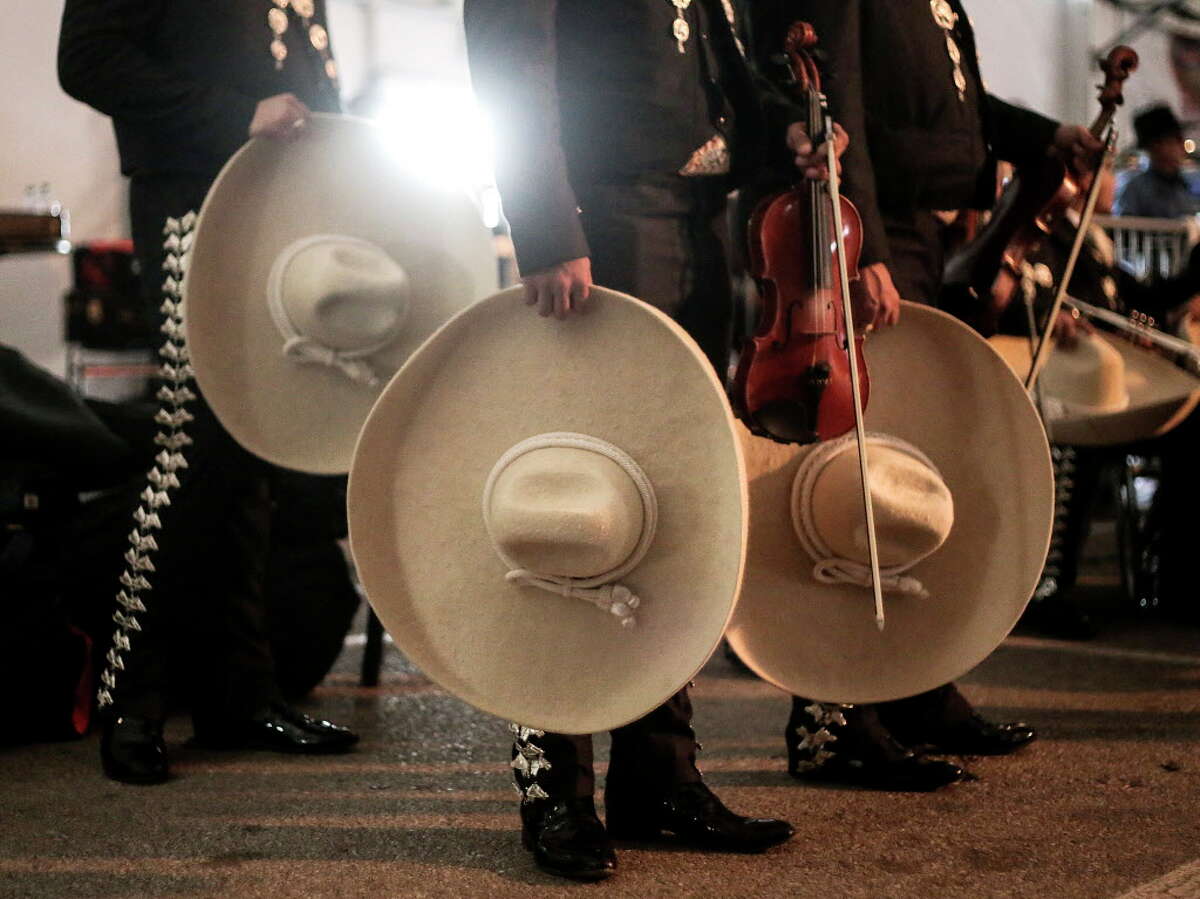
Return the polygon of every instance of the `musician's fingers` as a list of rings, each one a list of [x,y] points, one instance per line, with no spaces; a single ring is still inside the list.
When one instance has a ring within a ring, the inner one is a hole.
[[[554,303],[554,314],[557,319],[562,320],[566,319],[570,313],[572,307],[571,300],[571,296],[568,285],[564,282],[556,282],[553,289]]]
[[[312,113],[307,105],[294,96],[289,94],[287,103],[288,113],[292,116],[292,120],[284,135],[286,139],[293,139],[307,132],[307,122]]]
[[[538,316],[547,317],[554,313],[554,300],[552,288],[547,284],[543,283],[539,285],[537,296]]]
[[[1080,127],[1079,131],[1078,142],[1085,152],[1090,153],[1096,153],[1103,149],[1104,143],[1093,135],[1088,129]]]
[[[590,288],[588,284],[581,282],[576,282],[572,284],[569,297],[571,310],[581,315],[587,310],[588,306],[587,301],[590,295]]]
[[[532,306],[538,303],[538,294],[537,283],[531,280],[524,280],[522,283],[524,291],[524,301],[527,306]]]
[[[812,143],[802,123],[797,122],[790,125],[786,134],[786,142],[789,148],[798,156],[806,156],[812,153],[813,149]]]

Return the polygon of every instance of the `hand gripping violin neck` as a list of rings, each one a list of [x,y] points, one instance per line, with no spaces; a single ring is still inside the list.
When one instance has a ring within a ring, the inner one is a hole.
[[[746,342],[734,382],[733,401],[739,415],[753,433],[785,443],[810,443],[837,437],[853,429],[856,437],[877,628],[883,630],[885,618],[867,460],[863,412],[869,389],[862,337],[855,332],[849,292],[850,280],[858,278],[858,261],[861,245],[861,222],[856,208],[840,195],[833,127],[814,61],[808,51],[817,41],[811,25],[799,21],[790,28],[785,41],[796,95],[807,107],[806,129],[814,145],[827,144],[828,182],[809,180],[761,202],[752,217],[749,229],[751,265],[764,304],[757,332]]]
[[[858,212],[844,197],[837,203],[843,229],[838,229],[829,183],[802,179],[790,189],[765,198],[755,209],[749,225],[750,270],[758,285],[762,306],[756,332],[746,341],[735,376],[731,399],[739,416],[753,433],[785,443],[808,443],[835,438],[855,427],[848,347],[849,334],[840,299],[844,276],[857,280],[862,228]],[[829,119],[815,64],[807,50],[817,43],[812,26],[799,21],[790,28],[785,44],[793,79],[792,90],[807,112],[806,128],[815,146],[822,141]],[[861,372],[860,399],[865,405],[869,390],[861,335],[854,338],[855,361]]]

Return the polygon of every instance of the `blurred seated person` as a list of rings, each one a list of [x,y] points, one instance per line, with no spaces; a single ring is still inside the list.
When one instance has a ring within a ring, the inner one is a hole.
[[[1172,277],[1138,281],[1115,260],[1113,242],[1101,226],[1092,223],[1069,286],[1068,296],[1125,315],[1138,311],[1153,318],[1158,328],[1175,333],[1190,319],[1200,319],[1200,245],[1193,248],[1183,269]],[[1081,639],[1095,634],[1088,616],[1070,598],[1083,545],[1086,539],[1101,471],[1106,460],[1123,457],[1131,447],[1055,447],[1060,461],[1066,448],[1071,488],[1063,493],[1064,526],[1058,537],[1055,583],[1044,580],[1022,620],[1024,627],[1057,637]],[[1188,511],[1200,497],[1200,476],[1191,460],[1200,444],[1200,417],[1194,414],[1169,433],[1153,441],[1149,449],[1162,457],[1162,479],[1156,500],[1156,518],[1162,522],[1161,601],[1165,610],[1180,617],[1196,620],[1196,608],[1186,600],[1190,566],[1191,539],[1181,523],[1189,520]],[[1055,223],[1045,243],[1023,262],[1024,299],[1032,303],[1035,317],[1040,322],[1048,313],[1077,232],[1083,196],[1080,201]],[[1055,324],[1055,337],[1060,343],[1071,344],[1081,331],[1093,330],[1087,319],[1066,309]],[[1012,333],[1028,333],[1026,304],[1017,297],[1006,312],[1000,329]],[[1104,171],[1096,212],[1107,213],[1112,207],[1114,180],[1111,170]]]
[[[1170,218],[1181,218],[1200,213],[1200,198],[1183,175],[1183,167],[1188,158],[1181,125],[1169,106],[1162,104],[1142,110],[1134,119],[1138,146],[1147,153],[1149,168],[1127,181],[1112,209],[1116,215]]]

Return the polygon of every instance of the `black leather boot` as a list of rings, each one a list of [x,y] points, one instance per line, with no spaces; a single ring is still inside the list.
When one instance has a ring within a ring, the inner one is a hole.
[[[552,735],[548,743],[567,750],[552,764],[542,743],[547,736],[541,731],[517,725],[509,725],[514,737],[511,766],[514,770],[516,787],[521,797],[522,845],[531,852],[538,867],[548,873],[578,880],[598,880],[610,876],[616,869],[616,856],[604,826],[597,815],[591,791],[593,784],[590,777],[578,779],[579,772],[571,769],[590,772],[590,741],[580,748],[589,754],[581,768],[570,750],[570,738]],[[582,790],[589,792],[584,797],[577,794]]]
[[[616,856],[608,835],[596,812],[593,797],[558,799],[549,798],[523,801],[521,809],[523,847],[532,852],[536,865],[547,873],[579,880],[598,880],[610,876],[616,869]]]
[[[100,752],[103,772],[110,779],[129,784],[145,785],[158,784],[167,780],[169,775],[167,756],[162,734],[163,722],[142,717],[110,715],[104,721],[100,744]]]
[[[905,699],[879,705],[880,719],[893,734],[910,745],[928,747],[933,751],[965,755],[1002,755],[1014,752],[1036,739],[1036,731],[1030,726],[1021,722],[995,724],[983,718],[951,683],[934,690]]]
[[[737,852],[758,852],[788,840],[794,833],[792,826],[783,820],[744,817],[731,812],[702,781],[678,784],[668,791],[656,794],[649,789],[621,789],[610,786],[606,790],[606,818],[610,835],[613,839],[646,842],[660,841],[668,834],[689,845],[704,849]]]
[[[880,721],[874,705],[834,705],[793,697],[792,713],[785,732],[789,774],[799,779],[848,785],[888,791],[932,791],[962,779],[965,773],[962,768],[948,762],[921,757],[900,742]]]

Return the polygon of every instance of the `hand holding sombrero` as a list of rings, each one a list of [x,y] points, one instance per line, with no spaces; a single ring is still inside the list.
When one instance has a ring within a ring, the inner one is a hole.
[[[497,269],[490,236],[468,196],[433,189],[399,166],[381,132],[367,121],[315,113],[307,122],[304,136],[292,141],[252,140],[227,163],[205,201],[195,232],[185,286],[187,338],[198,385],[223,425],[246,449],[276,464],[314,473],[346,473],[358,431],[385,383],[422,341],[459,310],[496,289]]]

